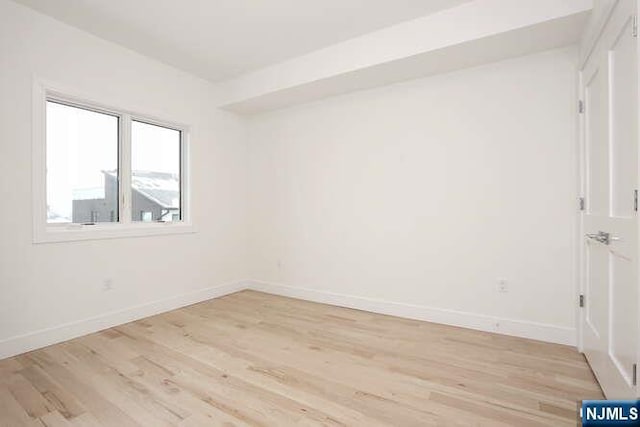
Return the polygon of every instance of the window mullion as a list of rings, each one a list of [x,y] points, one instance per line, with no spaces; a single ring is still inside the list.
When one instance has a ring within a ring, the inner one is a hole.
[[[132,213],[132,201],[131,182],[132,178],[131,163],[131,116],[124,113],[121,117],[121,130],[119,150],[120,169],[119,180],[120,185],[119,189],[120,193],[120,223],[125,224],[131,223]]]

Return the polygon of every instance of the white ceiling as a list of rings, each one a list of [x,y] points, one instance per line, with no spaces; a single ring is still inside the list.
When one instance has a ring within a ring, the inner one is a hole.
[[[398,23],[459,5],[469,0],[14,0],[62,21],[212,81],[228,78],[269,65],[357,36]]]

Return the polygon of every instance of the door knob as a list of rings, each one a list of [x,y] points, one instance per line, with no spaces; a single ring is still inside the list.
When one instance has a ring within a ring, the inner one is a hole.
[[[615,237],[611,237],[610,233],[601,231],[598,231],[598,233],[588,233],[587,232],[586,237],[590,239],[595,240],[603,244],[608,245],[610,244],[612,240],[619,240],[619,238]]]

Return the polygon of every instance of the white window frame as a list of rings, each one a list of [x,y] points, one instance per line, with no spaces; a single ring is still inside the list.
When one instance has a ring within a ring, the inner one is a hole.
[[[33,200],[33,243],[47,243],[148,236],[192,233],[196,231],[191,219],[189,143],[190,126],[136,112],[129,109],[105,105],[90,98],[41,80],[35,78],[33,92],[32,182]],[[118,166],[119,222],[112,223],[104,222],[93,224],[61,223],[47,223],[46,158],[46,105],[48,100],[97,112],[108,114],[119,117]],[[180,147],[180,198],[181,220],[174,222],[145,222],[132,220],[131,201],[131,124],[133,120],[179,131],[181,136]]]

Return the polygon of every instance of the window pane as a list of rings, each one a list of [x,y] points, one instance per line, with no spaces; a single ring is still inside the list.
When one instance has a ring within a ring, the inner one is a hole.
[[[166,222],[177,221],[181,220],[180,173],[180,151],[181,135],[180,131],[136,121],[132,121],[132,221],[159,221]]]
[[[119,117],[66,105],[47,100],[46,141],[47,171],[47,223],[69,223],[112,222],[118,221],[118,135]]]

